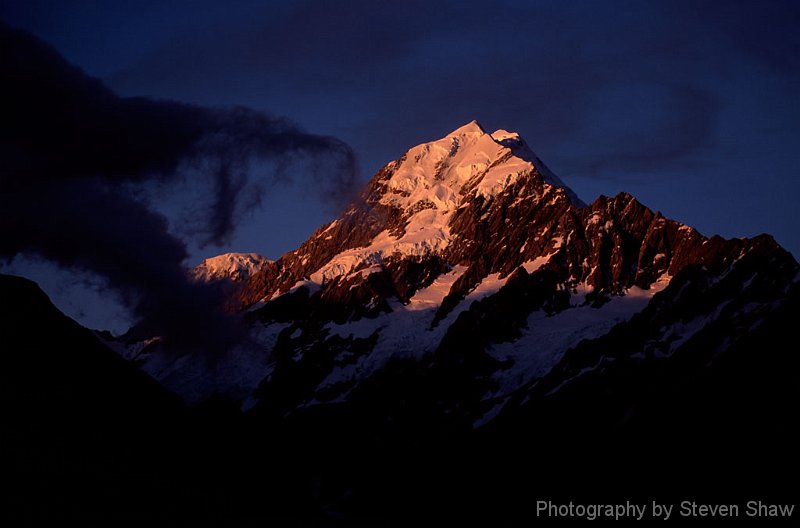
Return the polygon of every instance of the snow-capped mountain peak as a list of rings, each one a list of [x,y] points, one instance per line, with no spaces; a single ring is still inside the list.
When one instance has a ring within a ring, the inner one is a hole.
[[[381,202],[397,206],[414,206],[423,200],[429,201],[440,210],[449,210],[466,200],[479,196],[485,199],[490,199],[521,178],[539,174],[551,185],[567,188],[564,184],[550,173],[517,133],[499,130],[492,134],[487,134],[476,121],[472,121],[438,140],[418,145],[412,148],[399,160],[389,165],[393,173],[386,183],[388,192]]]
[[[419,256],[441,254],[449,247],[455,234],[452,228],[458,212],[498,200],[505,202],[526,201],[532,205],[544,200],[582,205],[573,192],[551,173],[517,133],[499,130],[492,134],[487,133],[475,120],[438,139],[412,147],[399,159],[388,164],[369,184],[370,198],[358,208],[352,208],[344,215],[352,221],[360,215],[383,219],[374,225],[383,227],[369,240],[350,248],[339,248],[339,254],[308,271],[312,281],[319,284],[336,277],[346,275],[366,265],[379,265],[392,255]],[[327,229],[342,228],[338,220],[319,235],[325,240],[335,238]]]
[[[483,128],[477,120],[473,120],[468,123],[456,129],[449,133],[446,137],[459,137],[480,136],[486,134],[485,130]]]
[[[224,279],[228,279],[234,282],[242,281],[250,277],[262,267],[272,261],[263,256],[255,253],[228,253],[205,259],[197,266],[191,270],[192,276],[197,280],[205,282]]]
[[[435,141],[421,144],[409,149],[403,157],[388,166],[393,173],[386,183],[387,191],[381,202],[390,205],[407,209],[433,206],[440,211],[449,211],[476,197],[489,200],[522,178],[539,177],[548,185],[564,189],[567,195],[575,205],[584,205],[571,189],[552,173],[528,146],[518,133],[500,129],[491,134],[486,133],[479,123],[474,120]]]
[[[378,269],[390,259],[407,257],[418,258],[434,257],[467,262],[471,251],[468,240],[487,235],[478,233],[504,215],[503,210],[513,206],[519,215],[523,211],[555,218],[568,208],[585,205],[536,156],[517,133],[501,129],[489,135],[475,120],[438,139],[412,147],[398,159],[389,163],[372,178],[358,199],[338,218],[321,228],[300,248],[283,256],[274,266],[266,266],[256,282],[264,285],[249,284],[242,294],[242,302],[247,305],[288,290],[305,281],[319,285],[338,277],[345,278],[355,272],[365,274],[370,269]],[[523,247],[522,241],[505,267],[511,267],[520,258],[532,260],[553,252],[558,236],[553,232],[549,238],[540,237]],[[468,244],[451,244],[458,236]]]

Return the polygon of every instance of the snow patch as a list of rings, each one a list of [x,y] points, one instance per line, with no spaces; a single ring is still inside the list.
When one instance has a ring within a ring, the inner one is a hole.
[[[392,357],[408,357],[418,359],[435,349],[454,320],[475,301],[497,292],[505,282],[497,273],[487,277],[442,321],[436,327],[432,327],[434,316],[443,299],[449,292],[452,285],[466,270],[466,266],[456,266],[453,270],[440,276],[429,286],[417,292],[406,306],[395,299],[388,300],[392,313],[382,313],[374,318],[365,318],[343,324],[328,323],[324,328],[332,335],[336,335],[346,338],[368,338],[377,332],[377,340],[372,352],[360,358],[358,364],[360,376],[367,377],[379,369]]]
[[[254,392],[258,385],[271,371],[268,361],[281,331],[291,325],[287,323],[275,323],[264,326],[256,326],[251,329],[252,342],[239,345],[230,350],[223,352],[215,362],[210,362],[196,354],[187,354],[176,359],[172,355],[156,349],[145,357],[141,368],[167,388],[178,394],[190,404],[200,403],[215,393],[224,394],[233,399],[242,402],[243,411],[255,404]]]
[[[479,418],[473,422],[472,427],[474,430],[484,425],[495,418],[496,418],[507,402],[509,400],[506,398],[496,403],[485,413]]]
[[[416,292],[406,307],[407,310],[414,311],[438,308],[444,298],[450,291],[453,284],[461,277],[468,267],[459,265],[455,267],[449,272],[442,274],[434,280],[432,284]]]
[[[521,265],[526,271],[526,272],[530,274],[536,271],[549,261],[550,259],[555,253],[548,254],[538,257],[531,261],[527,261]]]
[[[470,303],[474,301],[482,299],[495,293],[500,290],[507,280],[500,278],[500,273],[495,273],[487,276],[467,295],[465,301]]]
[[[343,338],[365,339],[369,337],[374,333],[387,325],[386,317],[380,317],[374,318],[362,318],[356,321],[349,322],[344,324],[338,324],[331,322],[322,328],[328,331],[330,335],[337,335]]]
[[[309,290],[309,296],[310,296],[317,292],[321,287],[319,283],[313,280],[305,279],[298,281],[288,290],[284,292],[280,292],[276,291],[270,298],[270,301],[287,294],[295,293],[299,288],[304,287]],[[260,301],[261,305],[265,304]]]
[[[331,260],[312,274],[310,280],[318,284],[323,284],[336,277],[350,274],[355,268],[365,265],[380,266],[386,257],[397,254],[405,256],[425,256],[440,252],[446,248],[450,240],[449,228],[441,223],[428,209],[414,216],[409,224],[403,237],[398,238],[391,235],[385,229],[374,238],[369,246],[347,250],[334,256]]]
[[[527,321],[527,327],[516,341],[491,345],[487,351],[491,356],[500,361],[511,361],[511,367],[496,373],[493,378],[499,383],[499,389],[489,397],[505,397],[517,388],[543,376],[559,362],[565,352],[585,339],[594,339],[609,332],[616,325],[627,320],[646,306],[655,294],[662,290],[668,284],[670,277],[664,274],[648,291],[635,287],[628,289],[623,296],[613,296],[610,301],[599,308],[583,305],[584,295],[592,289],[583,283],[575,289],[579,293],[572,297],[573,306],[551,316],[540,310],[530,314]]]

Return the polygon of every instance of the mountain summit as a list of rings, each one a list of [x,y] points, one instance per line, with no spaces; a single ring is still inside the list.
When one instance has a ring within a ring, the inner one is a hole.
[[[498,206],[492,202],[512,196],[536,205],[542,200],[558,202],[565,207],[583,205],[574,193],[549,171],[539,159],[516,134],[500,130],[492,134],[486,133],[475,120],[440,139],[413,147],[397,160],[389,163],[376,174],[356,202],[352,204],[340,218],[323,227],[297,251],[283,257],[304,256],[287,268],[287,281],[309,278],[316,283],[346,275],[368,264],[376,264],[401,256],[417,257],[445,253],[459,235],[458,225],[465,223],[472,212]],[[246,303],[257,299],[245,297]],[[284,281],[283,288],[292,286]]]
[[[199,401],[222,393],[244,405],[283,414],[324,405],[350,405],[361,398],[391,398],[377,390],[374,382],[402,361],[408,369],[424,369],[426,379],[438,379],[435,403],[475,429],[535,404],[536,398],[561,392],[625,363],[631,370],[656,362],[666,368],[682,356],[717,358],[779,308],[796,287],[798,264],[767,235],[749,239],[709,238],[642,205],[628,194],[599,198],[587,206],[543,164],[517,133],[500,130],[489,134],[474,120],[436,141],[417,145],[383,167],[342,215],[317,230],[304,244],[275,261],[258,261],[240,281],[232,305],[251,326],[257,346],[228,351],[210,371],[203,360],[164,361],[158,342],[135,350],[143,368],[190,401]]]

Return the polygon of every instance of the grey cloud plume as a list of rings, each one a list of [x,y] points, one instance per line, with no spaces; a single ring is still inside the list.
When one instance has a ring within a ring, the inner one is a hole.
[[[335,205],[343,204],[358,180],[354,153],[339,139],[306,133],[288,121],[243,108],[211,109],[169,101],[119,97],[102,84],[65,61],[57,52],[32,35],[0,24],[0,65],[4,90],[0,138],[0,258],[10,259],[21,253],[43,257],[59,265],[96,274],[115,290],[148,330],[162,335],[177,347],[222,348],[237,338],[236,323],[222,312],[222,285],[195,284],[185,276],[186,242],[170,231],[166,218],[143,197],[142,189],[197,176],[197,213],[193,230],[203,244],[224,242],[236,228],[237,211],[258,201],[251,196],[267,188],[271,180],[287,171],[260,171],[256,179],[252,166],[261,163],[276,166],[309,160],[327,169],[307,172],[310,182]],[[180,169],[195,166],[188,177]]]

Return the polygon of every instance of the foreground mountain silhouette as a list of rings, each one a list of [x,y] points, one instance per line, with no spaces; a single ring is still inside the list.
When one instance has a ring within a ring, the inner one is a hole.
[[[518,134],[500,130],[489,134],[473,121],[442,138],[413,148],[378,172],[341,216],[320,228],[297,249],[274,261],[246,255],[225,255],[190,273],[200,281],[231,274],[230,307],[252,329],[252,339],[209,361],[199,353],[176,356],[154,335],[143,341],[134,331],[122,339],[65,330],[36,287],[7,278],[0,282],[5,317],[0,320],[11,356],[28,358],[15,372],[8,408],[21,408],[12,394],[34,394],[42,372],[61,377],[66,387],[87,386],[82,367],[46,359],[37,365],[30,354],[76,351],[94,349],[117,370],[136,371],[114,354],[121,354],[190,404],[191,411],[178,405],[153,423],[135,427],[153,443],[114,438],[158,483],[178,481],[186,493],[170,510],[164,484],[156,485],[159,501],[140,501],[134,509],[152,516],[233,519],[297,519],[342,522],[419,519],[422,514],[443,520],[535,518],[535,500],[546,497],[595,502],[629,500],[794,500],[796,490],[781,483],[796,476],[800,371],[795,346],[800,266],[768,234],[750,239],[709,238],[644,206],[626,193],[585,204],[537,158]],[[106,457],[94,461],[104,472],[78,471],[80,480],[104,479],[120,505],[130,490],[131,467],[116,471]],[[148,461],[163,445],[191,445],[175,467]],[[141,375],[127,391],[148,401],[169,396],[154,391],[152,381]],[[111,405],[123,423],[138,411],[125,401]],[[82,421],[77,434],[90,437],[104,426]],[[24,430],[31,417],[25,410],[13,429]],[[39,330],[50,332],[46,343],[28,340]],[[101,400],[109,388],[101,384],[88,398]],[[25,432],[15,446],[21,451],[31,433]],[[104,376],[106,365],[90,378]],[[59,397],[47,391],[45,402]]]

